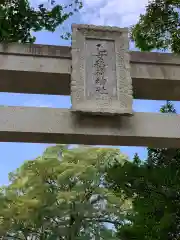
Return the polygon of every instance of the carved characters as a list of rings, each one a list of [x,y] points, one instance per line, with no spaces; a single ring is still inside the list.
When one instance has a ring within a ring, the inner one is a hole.
[[[106,65],[104,61],[104,57],[107,56],[107,50],[104,49],[102,44],[97,44],[96,47],[97,51],[95,64],[93,65],[95,68],[95,80],[96,92],[100,93],[101,94],[108,94],[107,90],[105,86],[107,81],[107,78],[105,78],[105,71],[107,66]]]

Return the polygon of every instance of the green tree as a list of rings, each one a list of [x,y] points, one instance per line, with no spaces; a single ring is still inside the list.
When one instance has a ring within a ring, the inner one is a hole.
[[[147,5],[145,14],[140,14],[140,19],[138,23],[132,27],[131,36],[132,40],[134,40],[137,47],[143,51],[150,51],[154,49],[161,49],[165,50],[169,49],[175,53],[180,53],[180,0],[150,0]]]
[[[133,211],[128,216],[128,221],[124,221],[124,224],[118,225],[118,236],[124,240],[137,239],[148,240],[163,239],[168,240],[172,239],[175,240],[180,238],[180,206],[179,202],[180,196],[180,182],[179,184],[180,174],[179,170],[180,164],[180,149],[158,148],[148,148],[148,156],[145,162],[141,161],[136,154],[133,162],[126,162],[123,166],[119,166],[109,169],[108,180],[110,188],[114,188],[115,193],[123,192],[127,197],[132,199]],[[146,9],[145,14],[141,14],[138,23],[131,27],[131,38],[135,44],[141,51],[162,50],[169,50],[175,53],[180,53],[180,0],[149,0]],[[162,107],[160,111],[165,114],[168,113],[176,114],[174,107],[168,100],[167,104]]]
[[[4,239],[12,237],[14,239],[26,239],[33,236],[36,239],[41,239],[45,240],[58,239],[74,240],[83,239],[104,239],[113,240],[117,239],[114,230],[107,227],[107,223],[114,227],[122,222],[131,208],[131,202],[125,198],[121,194],[117,195],[112,191],[106,187],[105,178],[108,170],[113,164],[120,165],[127,161],[127,157],[123,155],[116,149],[107,149],[84,147],[70,149],[66,146],[62,145],[57,145],[46,149],[42,156],[33,161],[27,161],[18,169],[9,175],[10,184],[1,188],[0,203],[0,236]]]
[[[54,32],[58,26],[59,26],[66,20],[76,12],[82,7],[82,2],[78,0],[72,0],[72,3],[68,5],[58,4],[53,0],[50,1],[51,5],[51,8],[45,8],[44,4],[40,4],[37,9],[33,8],[28,0],[6,0],[1,2],[0,7],[0,42],[9,42],[32,43],[35,41],[35,37],[32,35],[32,31],[36,32],[43,30],[47,30],[51,32]]]
[[[180,149],[170,149],[166,148],[160,149],[156,149],[148,148],[148,154],[147,161],[144,162],[139,159],[138,155],[135,155],[133,163],[128,161],[123,165],[115,166],[109,170],[109,177],[110,187],[113,187],[115,192],[123,192],[127,197],[132,199],[133,210],[128,219],[129,220],[120,225],[118,229],[118,234],[122,240],[127,240],[135,239],[148,240],[163,239],[168,240],[172,239],[176,240],[179,239],[180,233],[180,187]],[[161,108],[161,112],[165,114],[168,113],[176,114],[174,107],[169,101],[167,104]]]

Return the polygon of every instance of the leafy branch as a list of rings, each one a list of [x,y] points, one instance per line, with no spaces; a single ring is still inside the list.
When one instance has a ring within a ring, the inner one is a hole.
[[[82,2],[78,0],[72,0],[72,3],[66,6],[56,4],[54,0],[50,1],[50,9],[45,7],[43,4],[40,4],[37,9],[33,8],[30,4],[28,0],[7,0],[0,2],[0,42],[8,42],[33,43],[36,39],[32,34],[32,32],[36,32],[44,30],[47,30],[53,33],[57,28],[59,26],[81,8],[82,8]]]

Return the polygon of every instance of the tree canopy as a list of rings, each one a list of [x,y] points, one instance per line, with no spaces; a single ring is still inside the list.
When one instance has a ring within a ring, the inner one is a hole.
[[[135,45],[142,51],[150,51],[156,49],[169,50],[175,53],[180,53],[180,0],[150,0],[146,8],[145,14],[141,14],[138,23],[132,27],[131,38],[135,41]]]
[[[123,189],[125,195],[132,198],[133,214],[129,215],[129,220],[118,228],[118,234],[122,240],[130,239],[155,240],[155,239],[176,240],[180,238],[180,207],[179,203],[180,175],[179,169],[180,165],[180,149],[171,149],[167,148],[161,149],[155,149],[148,148],[148,155],[146,161],[141,161],[137,155],[135,157],[133,162],[128,162],[122,167],[111,169],[110,175],[111,188],[113,185],[114,191],[118,192]],[[138,23],[133,26],[131,30],[131,38],[135,43],[135,44],[141,51],[162,50],[169,50],[175,53],[180,53],[180,0],[149,0],[145,13],[140,15]],[[176,114],[176,111],[171,103],[169,101],[159,110],[163,113],[169,113]],[[119,176],[114,172],[119,171]]]
[[[110,185],[118,195],[122,191],[127,198],[132,200],[133,211],[128,217],[128,221],[118,227],[118,236],[123,240],[131,240],[135,239],[148,240],[162,239],[169,240],[178,240],[180,235],[180,191],[179,193],[180,185],[180,149],[173,149],[163,148],[165,149],[148,148],[148,153],[147,160],[143,161],[139,159],[138,155],[135,155],[133,162],[126,161],[123,166],[114,166],[110,169],[108,176]],[[161,108],[161,112],[165,114],[168,113],[176,114],[174,106],[169,102]]]
[[[35,41],[35,37],[32,34],[32,32],[38,32],[36,31],[46,30],[54,32],[58,26],[59,26],[82,7],[82,2],[78,0],[72,0],[72,3],[68,5],[58,4],[53,0],[50,1],[51,8],[47,8],[44,4],[39,4],[38,8],[34,8],[30,3],[29,0],[5,0],[0,2],[0,42],[9,42],[32,43]]]
[[[180,166],[180,149],[158,148],[148,148],[148,155],[146,161],[140,160],[136,154],[133,162],[126,162],[123,166],[113,167],[108,174],[110,185],[119,195],[119,191],[123,192],[127,197],[132,199],[132,204],[133,210],[128,219],[123,225],[118,226],[117,230],[119,238],[123,240],[139,239],[144,240],[153,240],[157,239],[172,240],[178,240],[180,237],[180,207],[179,203],[180,195],[180,174],[179,170]],[[131,29],[131,39],[135,42],[135,46],[142,51],[161,50],[169,50],[174,53],[180,53],[180,0],[149,0],[145,13],[140,15],[139,21]],[[176,111],[171,103],[168,101],[159,111],[165,114],[168,113],[176,114]]]
[[[28,239],[28,238],[48,240],[57,239],[77,240],[81,239],[85,240],[96,239],[100,240],[103,239],[113,240],[117,239],[114,230],[115,226],[121,224],[126,217],[127,212],[131,210],[131,201],[124,198],[122,194],[116,194],[108,188],[105,179],[108,169],[115,164],[120,165],[128,160],[126,156],[122,155],[118,149],[105,149],[98,148],[82,147],[71,149],[64,145],[57,145],[46,149],[43,155],[32,161],[27,161],[19,168],[9,175],[10,184],[1,188],[0,202],[0,237],[6,238],[21,239]]]

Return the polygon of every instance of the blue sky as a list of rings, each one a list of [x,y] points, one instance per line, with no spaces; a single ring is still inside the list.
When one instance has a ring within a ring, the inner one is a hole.
[[[36,43],[56,45],[70,45],[70,41],[63,41],[60,37],[63,31],[70,31],[71,27],[71,23],[90,23],[100,25],[112,25],[124,27],[135,23],[138,19],[139,14],[144,11],[144,7],[148,0],[140,0],[136,1],[132,0],[84,0],[85,6],[83,10],[64,24],[63,28],[59,29],[54,33],[42,32],[35,34],[37,38]],[[49,145],[45,144],[16,143],[15,143],[0,143],[0,151],[1,155],[0,168],[0,184],[8,184],[8,173],[14,170],[21,165],[24,161],[33,159],[42,153],[44,149]],[[0,105],[19,106],[34,106],[43,107],[43,106],[63,108],[69,108],[71,104],[70,101],[70,97],[61,96],[22,94],[0,93]],[[151,101],[135,100],[133,107],[136,112],[158,112],[164,101]],[[120,147],[121,151],[126,154],[131,158],[132,158],[135,152],[138,152],[142,159],[146,159],[146,152],[145,148],[135,147]],[[177,110],[180,109],[179,103],[175,102],[175,106]],[[133,51],[133,46],[130,47]]]

